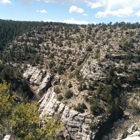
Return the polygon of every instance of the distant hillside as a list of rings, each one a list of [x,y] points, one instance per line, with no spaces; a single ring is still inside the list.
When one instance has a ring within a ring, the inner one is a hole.
[[[2,50],[7,44],[8,43],[14,39],[16,38],[14,37],[16,37],[23,34],[24,33],[29,31],[34,27],[40,26],[43,25],[43,22],[32,22],[20,21],[4,20],[1,19],[0,22],[0,50]]]

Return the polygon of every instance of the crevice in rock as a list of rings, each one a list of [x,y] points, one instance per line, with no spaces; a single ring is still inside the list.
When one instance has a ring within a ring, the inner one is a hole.
[[[112,113],[104,123],[100,123],[99,126],[98,132],[97,132],[95,137],[94,140],[103,140],[103,136],[107,135],[107,137],[110,133],[114,123],[115,122],[119,119],[121,119],[123,116],[123,111],[120,109],[117,113],[113,112],[115,113]]]

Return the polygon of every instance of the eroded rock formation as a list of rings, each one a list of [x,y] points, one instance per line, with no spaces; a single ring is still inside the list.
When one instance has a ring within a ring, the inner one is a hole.
[[[66,137],[67,136],[70,136],[72,139],[77,140],[87,140],[94,139],[94,132],[91,131],[90,127],[90,123],[93,123],[94,116],[89,114],[84,113],[80,113],[72,109],[59,101],[58,102],[55,98],[55,93],[53,90],[53,88],[49,88],[47,92],[44,95],[39,102],[40,102],[40,110],[41,112],[40,117],[44,116],[43,115],[47,114],[47,118],[46,119],[54,115],[57,118],[65,124],[65,128],[66,128],[64,132],[62,133],[66,134],[67,133]]]
[[[43,95],[45,91],[47,91],[48,88],[51,87],[51,83],[54,76],[50,73],[43,69],[44,70],[41,70],[35,67],[33,67],[29,65],[28,64],[27,69],[23,74],[23,78],[27,79],[29,82],[30,87],[32,91],[39,100]]]

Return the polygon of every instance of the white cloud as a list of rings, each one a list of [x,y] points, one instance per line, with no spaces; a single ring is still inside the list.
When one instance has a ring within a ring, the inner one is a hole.
[[[39,12],[43,13],[47,13],[47,11],[46,10],[42,10]]]
[[[84,13],[83,16],[87,16],[89,15]]]
[[[53,0],[43,0],[47,3],[59,3],[57,1]]]
[[[5,3],[6,5],[6,3],[10,4],[12,2],[9,0],[0,0],[1,3]]]
[[[75,13],[73,12],[78,13],[83,13],[85,11],[81,8],[76,7],[78,6],[71,6],[69,10],[69,13]]]
[[[112,9],[117,9],[121,8],[130,7],[133,9],[134,8],[139,8],[140,6],[140,0],[103,0],[101,1],[105,3],[103,4],[107,7],[106,8],[111,10]]]
[[[38,1],[38,2],[41,1],[39,2],[43,1],[49,3],[60,3],[74,5],[88,3],[86,4],[92,8],[96,7],[101,7],[101,5],[106,9],[114,10],[117,9],[127,7],[132,7],[132,9],[135,8],[139,8],[140,6],[140,0],[18,0],[21,1],[23,3],[29,4],[30,3]],[[5,0],[0,0],[1,1],[5,1]],[[6,1],[10,1],[11,0],[7,0]]]
[[[85,1],[87,4],[87,6],[89,6],[93,9],[98,8],[103,6],[100,2],[96,2],[95,4],[95,2]]]
[[[71,19],[60,21],[61,22],[71,24],[88,24],[88,22],[86,21],[82,21],[74,20],[72,17]]]
[[[45,10],[39,10],[41,11],[37,10],[37,12],[43,13],[47,13],[47,11]]]
[[[17,0],[19,1],[24,5],[28,6],[29,5],[33,4],[33,3],[38,1],[39,2],[53,3],[66,4],[67,6],[71,5],[69,6],[75,5],[76,9],[69,9],[71,13],[74,12],[76,12],[84,14],[84,10],[82,8],[78,8],[80,4],[81,5],[85,5],[84,4],[88,6],[93,9],[96,8],[104,9],[102,10],[104,11],[99,11],[96,13],[96,17],[101,18],[99,17],[113,16],[122,17],[126,16],[133,15],[140,17],[140,14],[138,10],[140,10],[140,0]],[[11,0],[0,0],[0,4],[2,1],[3,3],[11,3]],[[128,7],[128,13],[126,13],[125,9],[127,9]]]
[[[80,3],[84,3],[84,0],[41,0],[44,1],[48,3],[55,3],[68,4],[75,4],[78,3],[76,4]]]
[[[112,16],[123,17],[130,16],[134,15],[134,12],[136,16],[140,17],[140,13],[139,11],[135,13],[135,11],[139,9],[140,5],[140,0],[85,0],[85,4],[86,2],[88,7],[89,5],[92,9],[96,8],[100,8],[100,7],[104,8],[104,11],[98,11],[95,15],[95,17],[99,18],[103,17]]]
[[[139,8],[140,6],[140,0],[85,0],[85,1],[89,7],[90,5],[91,9],[93,4],[93,8],[97,8],[96,7],[98,8],[102,6],[103,7],[107,10],[111,10],[122,9],[126,7],[131,7],[132,9],[135,8]]]
[[[115,10],[110,11],[112,10],[106,10],[103,12],[100,11],[95,14],[96,19],[97,18],[106,17],[109,15],[115,16],[119,17],[130,16],[133,14],[133,11],[131,7],[126,7],[126,8]]]
[[[140,10],[135,13],[136,15],[136,16],[140,17]]]
[[[45,22],[60,22],[70,24],[81,24],[79,25],[83,24],[86,25],[90,23],[86,21],[82,21],[76,20],[72,18],[71,19],[59,21],[52,20],[48,19],[49,20],[42,20]]]

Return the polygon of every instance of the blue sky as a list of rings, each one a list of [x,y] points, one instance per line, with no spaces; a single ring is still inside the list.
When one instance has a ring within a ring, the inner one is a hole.
[[[67,23],[86,24],[98,23],[121,22],[123,21],[128,22],[140,22],[140,0],[0,0],[0,19],[6,19],[28,21],[48,21],[63,22]]]

